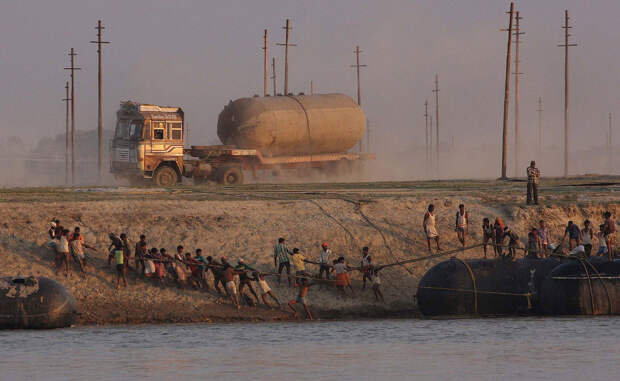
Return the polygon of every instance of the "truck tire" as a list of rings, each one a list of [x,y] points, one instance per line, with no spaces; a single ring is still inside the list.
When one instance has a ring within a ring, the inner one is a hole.
[[[217,175],[216,175],[218,183],[224,185],[239,185],[243,184],[243,173],[241,169],[237,167],[222,167],[217,169]]]
[[[177,172],[171,167],[167,166],[160,166],[155,172],[153,176],[153,181],[155,185],[160,186],[167,187],[176,185],[178,183],[179,179]]]

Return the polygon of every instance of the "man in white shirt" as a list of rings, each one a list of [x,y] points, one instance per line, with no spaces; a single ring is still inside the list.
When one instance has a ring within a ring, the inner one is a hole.
[[[319,262],[320,266],[319,273],[319,278],[322,279],[323,277],[323,273],[325,271],[326,279],[330,280],[330,273],[329,258],[333,252],[328,248],[328,244],[324,241],[321,246],[321,250],[319,256]]]

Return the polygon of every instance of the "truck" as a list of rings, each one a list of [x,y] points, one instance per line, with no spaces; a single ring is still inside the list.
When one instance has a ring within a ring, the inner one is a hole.
[[[222,144],[206,146],[191,145],[186,149],[184,114],[182,108],[144,104],[128,101],[122,102],[118,111],[115,133],[110,145],[110,171],[116,178],[129,180],[133,185],[147,182],[166,187],[180,184],[183,177],[191,178],[195,184],[212,181],[225,185],[244,184],[244,173],[251,173],[255,179],[261,171],[281,172],[291,170],[304,177],[308,170],[336,176],[347,175],[360,170],[363,160],[375,159],[372,153],[348,152],[361,141],[366,127],[366,118],[361,108],[350,97],[341,94],[289,95],[283,96],[273,96],[241,98],[230,102],[218,116],[217,132]]]

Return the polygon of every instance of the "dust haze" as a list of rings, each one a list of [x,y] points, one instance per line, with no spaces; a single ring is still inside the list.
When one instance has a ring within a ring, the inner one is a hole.
[[[80,185],[96,182],[97,68],[94,25],[101,18],[105,27],[104,38],[112,43],[103,47],[105,155],[107,172],[107,149],[119,103],[126,100],[183,107],[189,129],[185,144],[218,144],[216,128],[218,114],[229,100],[263,93],[262,33],[266,27],[270,35],[269,56],[276,58],[279,93],[283,82],[283,49],[274,43],[284,42],[283,21],[290,17],[293,28],[289,78],[291,91],[309,93],[311,79],[318,93],[338,92],[356,97],[355,58],[353,51],[357,44],[362,50],[362,106],[369,120],[370,132],[362,144],[376,154],[378,160],[368,163],[360,180],[404,180],[442,178],[496,178],[500,175],[502,114],[506,34],[498,31],[507,25],[508,1],[337,1],[290,2],[280,1],[136,1],[109,1],[6,2],[0,15],[0,115],[0,151],[3,161],[0,171],[0,186],[60,185],[64,183],[64,134],[65,124],[64,89],[69,48],[76,48],[79,71],[76,75],[77,178]],[[620,9],[618,1],[527,1],[515,2],[522,19],[520,103],[521,154],[517,166],[521,177],[530,160],[536,160],[544,175],[561,175],[563,166],[563,50],[556,46],[562,42],[564,9],[570,10],[572,38],[579,46],[570,49],[570,174],[615,173],[620,166],[620,154],[610,163],[605,150],[609,112],[614,116],[614,147],[617,152],[620,90],[620,51],[616,45],[616,15]],[[426,162],[424,104],[426,99],[435,124],[434,75],[438,73],[440,90],[439,161]],[[508,175],[514,177],[514,98],[510,97]],[[538,152],[537,97],[544,99],[542,152]]]

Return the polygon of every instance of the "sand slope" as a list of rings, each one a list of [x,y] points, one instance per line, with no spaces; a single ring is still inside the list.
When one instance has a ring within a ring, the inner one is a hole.
[[[39,275],[57,279],[71,290],[81,306],[81,324],[104,323],[233,320],[274,320],[291,318],[288,313],[244,306],[239,314],[231,306],[229,301],[219,299],[216,294],[173,287],[161,288],[151,281],[134,279],[133,273],[129,275],[130,287],[117,292],[113,287],[114,277],[106,262],[107,236],[109,232],[126,232],[133,244],[140,234],[146,234],[149,247],[164,247],[171,251],[180,243],[188,251],[200,247],[206,255],[217,257],[225,255],[234,260],[240,257],[264,271],[273,271],[272,250],[278,236],[286,237],[290,247],[298,247],[311,259],[317,259],[320,243],[327,240],[335,255],[343,255],[352,266],[359,263],[361,247],[368,246],[376,264],[383,264],[428,254],[421,226],[423,213],[430,201],[437,206],[438,223],[444,250],[455,248],[454,217],[459,203],[466,203],[471,219],[471,241],[481,241],[481,218],[501,216],[523,239],[528,228],[541,218],[547,221],[555,237],[559,239],[567,220],[572,219],[579,223],[590,217],[598,227],[602,211],[609,210],[616,216],[620,210],[618,200],[612,197],[593,202],[555,202],[549,198],[546,206],[528,207],[504,200],[511,195],[454,192],[455,195],[433,194],[375,197],[369,192],[355,199],[343,197],[309,199],[210,201],[155,199],[107,199],[90,201],[13,201],[0,203],[0,212],[4,219],[0,226],[0,276]],[[308,298],[311,307],[319,316],[371,316],[384,313],[415,313],[414,296],[417,282],[427,269],[442,258],[400,267],[392,267],[382,272],[383,288],[387,303],[376,304],[371,291],[358,292],[355,298],[340,299],[333,290],[311,289]],[[98,252],[91,251],[87,278],[82,280],[75,271],[69,278],[55,276],[52,268],[52,253],[48,250],[46,233],[48,222],[52,217],[58,217],[66,228],[80,226],[87,243],[98,248]],[[284,302],[294,298],[296,290],[277,286],[274,278],[268,278],[276,294]],[[482,249],[476,249],[461,256],[474,257],[482,255]],[[354,272],[353,278],[358,283],[361,275]]]

